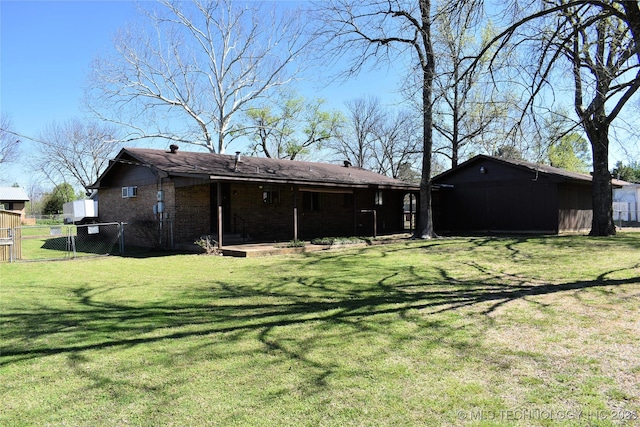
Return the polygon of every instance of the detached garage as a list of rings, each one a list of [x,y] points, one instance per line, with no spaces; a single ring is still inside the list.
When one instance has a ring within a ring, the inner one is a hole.
[[[574,231],[587,231],[591,228],[592,216],[592,179],[590,175],[571,172],[550,166],[483,155],[479,155],[433,178],[433,192],[434,225],[436,232],[444,234],[471,233],[541,233],[552,234]]]

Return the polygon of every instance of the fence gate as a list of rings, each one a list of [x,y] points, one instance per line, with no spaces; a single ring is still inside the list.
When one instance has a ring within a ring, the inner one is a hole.
[[[20,257],[21,250],[20,241],[15,239],[15,229],[21,225],[21,214],[15,212],[2,210],[0,208],[0,262],[4,261],[8,261],[10,262]]]
[[[16,261],[29,261],[69,259],[83,257],[107,255],[124,255],[124,223],[101,223],[100,224],[66,225],[26,226],[11,229],[13,240],[21,242],[21,253],[16,257],[12,258]]]

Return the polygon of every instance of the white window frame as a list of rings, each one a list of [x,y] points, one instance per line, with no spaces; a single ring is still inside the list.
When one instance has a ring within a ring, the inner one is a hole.
[[[126,187],[122,187],[122,198],[128,198],[137,197],[137,186],[130,186]]]

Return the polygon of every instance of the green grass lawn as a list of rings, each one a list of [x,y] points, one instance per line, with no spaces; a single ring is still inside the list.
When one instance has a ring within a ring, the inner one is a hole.
[[[442,239],[263,258],[235,258],[180,255],[139,258],[109,257],[70,261],[0,264],[0,425],[147,426],[235,425],[240,426],[294,426],[573,425],[580,426],[639,425],[640,409],[640,234],[622,234],[611,238],[566,237]]]

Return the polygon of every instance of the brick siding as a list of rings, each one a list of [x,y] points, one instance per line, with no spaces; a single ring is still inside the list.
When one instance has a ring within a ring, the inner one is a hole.
[[[294,238],[294,197],[297,197],[298,217],[298,239],[308,239],[319,237],[362,235],[371,235],[373,231],[372,217],[358,212],[362,209],[376,209],[378,213],[378,232],[401,231],[402,194],[385,193],[385,200],[382,206],[374,206],[375,191],[371,190],[360,190],[353,194],[331,193],[318,193],[319,210],[310,210],[304,203],[304,192],[294,192],[292,185],[272,185],[273,189],[279,190],[279,199],[272,203],[265,203],[262,197],[267,185],[251,184],[223,184],[223,213],[225,233],[245,234],[257,241],[287,241]],[[217,184],[213,183],[180,186],[176,188],[173,182],[162,183],[165,206],[162,239],[159,238],[159,215],[154,215],[153,207],[157,202],[158,185],[142,185],[137,187],[137,197],[121,198],[121,187],[101,188],[99,194],[99,220],[106,222],[126,222],[125,241],[126,245],[168,247],[171,229],[175,243],[192,242],[204,234],[217,234],[215,197]]]
[[[232,184],[230,188],[230,204],[231,226],[235,222],[236,228],[235,232],[242,233],[241,227],[244,223],[245,231],[252,239],[263,241],[276,240],[293,240],[293,191],[291,186],[281,185],[273,185],[272,188],[279,190],[279,202],[273,203],[263,203],[263,195],[266,185],[250,184]]]
[[[212,226],[211,219],[210,184],[181,187],[175,190],[175,214],[173,218],[174,222],[174,237],[176,242],[193,242],[203,235],[210,234],[215,234],[215,225]]]
[[[154,215],[153,207],[157,202],[158,185],[149,185],[137,186],[137,197],[123,198],[121,187],[103,188],[99,190],[98,206],[99,218],[100,222],[125,222],[125,244],[137,246],[159,246],[159,232],[158,225],[159,216]],[[174,188],[172,183],[163,185],[165,209],[164,217],[170,219],[174,216]],[[163,246],[166,242],[167,236],[163,236]]]

